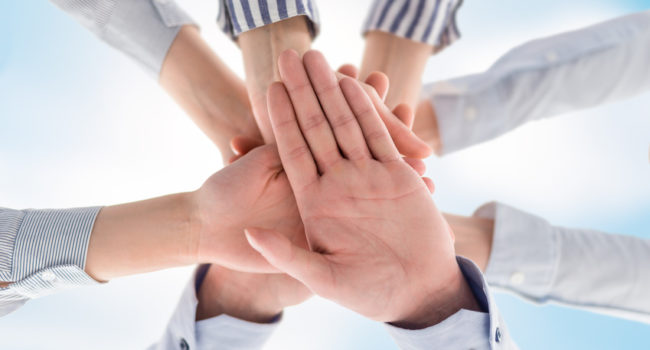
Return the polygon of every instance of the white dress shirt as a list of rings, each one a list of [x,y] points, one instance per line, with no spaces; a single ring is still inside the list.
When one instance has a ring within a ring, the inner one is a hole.
[[[650,323],[650,246],[650,240],[629,236],[604,233],[592,230],[565,228],[551,225],[543,219],[500,203],[489,203],[476,210],[476,216],[494,219],[494,234],[492,250],[486,270],[486,278],[491,286],[514,293],[530,301],[538,303],[550,302],[643,322]]]
[[[605,22],[582,29],[528,42],[509,51],[485,72],[426,85],[423,89],[423,98],[430,100],[436,112],[443,154],[447,154],[497,137],[527,122],[605,103],[647,91],[650,87],[650,11],[644,11]]]
[[[508,332],[506,326],[499,313],[483,274],[473,262],[462,257],[457,257],[458,263],[479,304],[485,312],[478,312],[462,309],[439,324],[421,330],[408,330],[386,324],[386,328],[401,349],[408,350],[452,349],[497,350],[513,350],[517,349]],[[226,349],[249,350],[260,349],[281,321],[281,318],[270,324],[262,324],[249,322],[223,315],[195,322],[197,302],[196,291],[206,273],[206,266],[200,266],[188,284],[170,321],[160,341],[148,350]]]

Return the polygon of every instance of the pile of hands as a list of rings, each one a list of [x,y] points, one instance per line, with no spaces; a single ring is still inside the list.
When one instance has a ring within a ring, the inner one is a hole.
[[[208,179],[201,188],[189,195],[191,243],[187,249],[193,261],[212,263],[198,292],[197,320],[224,314],[254,322],[269,322],[277,318],[285,307],[298,304],[317,294],[376,321],[387,322],[402,328],[419,329],[437,324],[461,309],[481,310],[457,263],[452,229],[432,200],[433,182],[424,176],[425,166],[421,159],[431,154],[429,148],[410,131],[414,114],[402,104],[391,111],[383,102],[389,83],[381,73],[371,74],[364,84],[356,80],[356,70],[348,65],[334,73],[320,52],[308,51],[302,57],[290,49],[279,56],[278,65],[281,81],[272,84],[265,95],[274,143],[263,145],[259,138],[236,137],[231,144],[235,154],[229,165]]]

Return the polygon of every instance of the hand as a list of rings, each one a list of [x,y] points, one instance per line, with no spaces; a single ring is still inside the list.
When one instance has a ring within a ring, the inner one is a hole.
[[[302,246],[306,246],[303,227],[292,191],[281,165],[275,145],[267,145],[258,148],[215,174],[206,181],[201,188],[193,193],[194,221],[197,228],[195,251],[196,261],[216,263],[229,268],[252,272],[277,272],[256,252],[247,243],[243,233],[245,227],[253,226],[281,230],[293,242]]]
[[[463,307],[477,309],[477,304],[456,263],[451,234],[446,223],[436,208],[422,179],[400,156],[385,127],[365,92],[354,79],[344,78],[339,84],[321,54],[314,51],[304,55],[304,68],[295,52],[285,52],[279,59],[280,72],[289,94],[281,83],[272,84],[268,95],[269,111],[281,158],[295,194],[311,251],[294,244],[274,230],[248,229],[247,234],[250,243],[274,266],[301,281],[314,292],[375,320],[391,322],[407,328],[422,328],[440,322]]]
[[[216,265],[211,265],[198,292],[197,320],[201,320],[214,317],[223,314],[251,322],[264,323],[272,322],[282,311],[286,307],[298,304],[308,299],[312,294],[302,283],[285,274],[258,274],[235,271]]]

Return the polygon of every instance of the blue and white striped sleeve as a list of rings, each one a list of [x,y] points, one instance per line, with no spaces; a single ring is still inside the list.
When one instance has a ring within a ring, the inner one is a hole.
[[[363,35],[371,31],[381,31],[390,33],[407,39],[428,44],[434,47],[434,52],[438,52],[448,46],[460,37],[456,22],[456,15],[458,8],[462,5],[462,0],[374,0],[369,13],[363,27]]]
[[[313,39],[318,33],[320,24],[319,13],[314,0],[220,0],[219,14],[217,18],[217,23],[222,30],[234,40],[242,33],[250,30],[297,16],[306,16],[309,29]]]
[[[6,315],[23,305],[27,300],[49,294],[55,291],[70,287],[98,283],[84,272],[88,245],[93,225],[100,207],[53,210],[16,210],[0,208],[0,281],[12,283],[8,286],[0,289],[0,316]]]

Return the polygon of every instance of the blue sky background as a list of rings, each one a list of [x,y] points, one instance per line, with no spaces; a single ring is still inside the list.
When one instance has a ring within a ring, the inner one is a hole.
[[[0,1],[0,166],[0,207],[63,207],[118,203],[196,188],[220,166],[218,152],[182,112],[134,62],[100,42],[47,1]],[[440,159],[429,159],[428,175],[437,183],[436,203],[445,211],[467,215],[486,201],[499,200],[544,217],[554,224],[650,237],[649,93],[625,101],[528,125],[492,142]],[[79,289],[36,300],[0,321],[2,349],[142,349],[161,334],[191,269],[181,268],[117,280],[102,286]],[[650,1],[596,0],[516,0],[482,1],[466,1],[458,16],[463,39],[430,60],[424,80],[431,81],[482,71],[509,48],[530,39],[576,28],[627,13],[650,8]],[[497,294],[498,303],[512,335],[522,349],[650,349],[650,330],[647,325],[552,305],[536,306],[506,294]],[[396,349],[380,325],[321,299],[315,299],[287,310],[285,320],[266,348],[271,349],[305,348],[314,349]],[[363,41],[357,34],[369,1],[320,1],[324,27],[314,46],[324,51],[333,65],[360,61]],[[215,50],[240,76],[243,72],[238,49],[215,28],[216,1],[182,0],[178,1],[201,23],[203,34]]]

